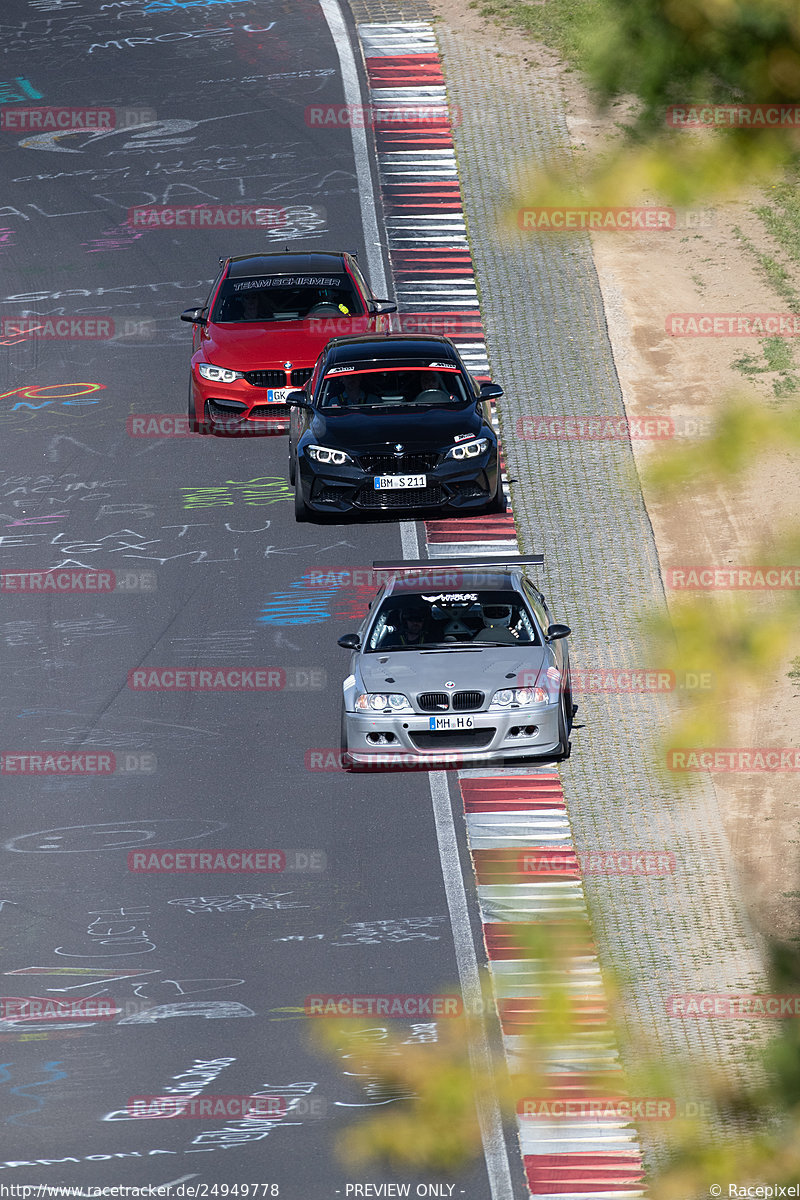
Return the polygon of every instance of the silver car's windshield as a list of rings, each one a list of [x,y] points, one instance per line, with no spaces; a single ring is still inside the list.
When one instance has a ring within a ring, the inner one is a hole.
[[[511,590],[477,590],[473,592],[453,593],[438,592],[434,587],[430,592],[408,595],[392,594],[380,605],[369,631],[364,649],[367,653],[418,649],[447,648],[468,644],[479,646],[496,645],[541,645],[541,640],[534,620],[520,594]]]

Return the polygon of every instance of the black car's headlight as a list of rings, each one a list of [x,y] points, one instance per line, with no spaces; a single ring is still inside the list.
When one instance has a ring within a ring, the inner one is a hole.
[[[356,710],[360,712],[401,713],[409,713],[413,711],[407,697],[402,694],[365,693],[360,695],[356,698],[355,705]]]
[[[537,687],[535,688],[512,688],[499,690],[494,695],[490,705],[491,709],[507,709],[515,706],[528,707],[538,704],[548,704],[549,698],[545,689]]]
[[[347,463],[353,464],[352,457],[344,451],[314,444],[305,447],[305,453],[313,460],[323,465],[343,465]]]
[[[447,452],[446,457],[460,461],[463,460],[477,457],[486,452],[489,445],[489,439],[485,438],[476,438],[476,439],[458,444],[454,446]]]
[[[224,368],[208,363],[200,363],[197,368],[200,375],[205,379],[215,382],[231,383],[238,379],[243,378],[244,373]]]

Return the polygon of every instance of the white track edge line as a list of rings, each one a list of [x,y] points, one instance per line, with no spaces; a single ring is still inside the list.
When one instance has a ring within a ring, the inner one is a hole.
[[[482,996],[477,959],[469,916],[465,886],[461,871],[456,833],[446,772],[430,771],[428,777],[440,859],[462,995],[466,1012],[481,1012]],[[506,1143],[498,1101],[493,1095],[478,1106],[478,1115],[492,1200],[515,1200]],[[491,1075],[492,1060],[485,1024],[481,1023],[478,1033],[470,1045],[470,1057],[477,1071]],[[419,545],[416,523],[403,520],[400,524],[403,557],[412,560],[419,560]]]
[[[364,239],[370,283],[382,298],[387,298],[387,281],[377,214],[378,210],[374,191],[366,129],[351,122],[350,129],[352,140]],[[358,71],[346,24],[338,0],[319,0],[320,7],[329,29],[338,55],[346,103],[351,106],[351,111],[362,109],[363,103]]]

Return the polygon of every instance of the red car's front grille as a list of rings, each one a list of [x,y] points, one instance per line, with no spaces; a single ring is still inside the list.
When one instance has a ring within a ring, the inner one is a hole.
[[[283,370],[271,369],[273,370],[260,370],[245,372],[244,377],[247,382],[254,386],[271,388],[284,387],[288,386],[287,373]]]
[[[265,405],[254,405],[251,409],[249,413],[250,418],[286,421],[290,420],[290,413],[291,411],[287,405],[279,403],[272,403]]]

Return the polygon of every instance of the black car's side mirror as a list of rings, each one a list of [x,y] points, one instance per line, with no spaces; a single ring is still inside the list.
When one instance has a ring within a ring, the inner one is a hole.
[[[207,318],[203,315],[205,310],[202,306],[198,306],[184,310],[180,318],[182,321],[205,326],[207,323]]]
[[[338,639],[338,645],[343,648],[353,650],[359,650],[361,645],[360,636],[356,633],[350,633],[344,635]]]
[[[491,382],[481,384],[479,395],[479,400],[488,400],[502,397],[504,393],[501,385]]]
[[[307,409],[311,410],[313,407],[308,400],[304,391],[299,390],[289,392],[284,402],[287,406]]]
[[[564,624],[553,624],[548,627],[546,634],[546,641],[549,643],[556,640],[562,639],[571,635],[571,628]]]
[[[374,299],[371,303],[371,310],[373,314],[377,314],[392,313],[397,311],[397,303],[384,299]]]

